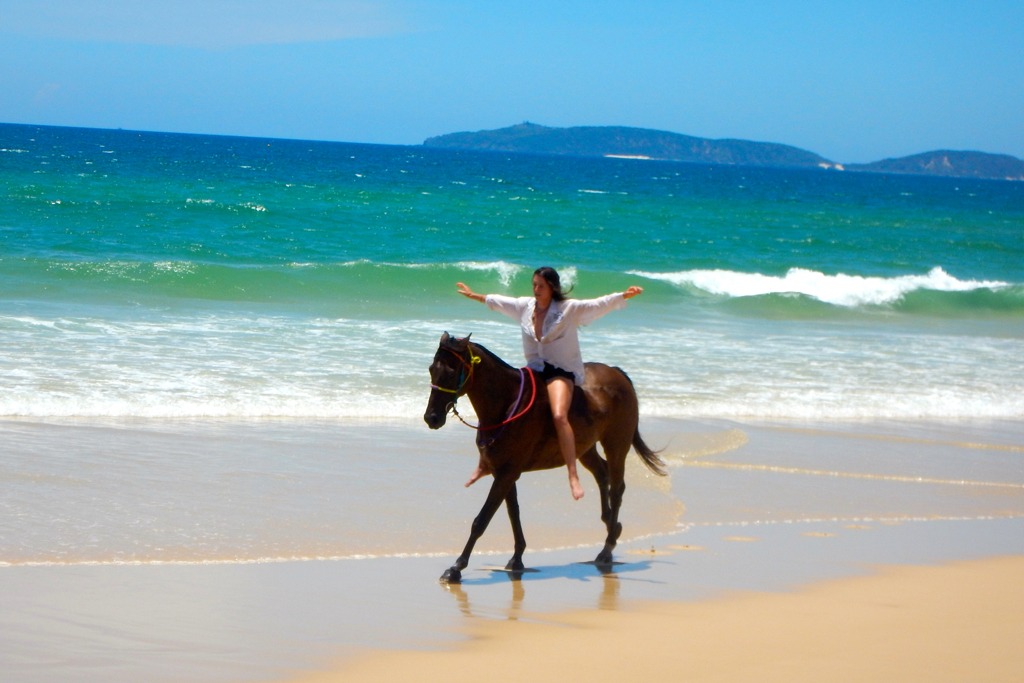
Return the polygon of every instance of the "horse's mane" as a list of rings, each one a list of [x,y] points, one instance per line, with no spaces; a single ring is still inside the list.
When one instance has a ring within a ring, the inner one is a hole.
[[[499,365],[512,370],[517,370],[514,366],[510,364],[499,356],[482,345],[475,342],[471,342],[474,349],[494,360]]]
[[[448,343],[453,348],[457,348],[463,344],[471,346],[474,351],[487,357],[495,362],[499,367],[503,367],[512,370],[518,369],[507,362],[495,353],[491,351],[481,344],[470,340],[471,334],[466,337],[460,338],[451,337]]]

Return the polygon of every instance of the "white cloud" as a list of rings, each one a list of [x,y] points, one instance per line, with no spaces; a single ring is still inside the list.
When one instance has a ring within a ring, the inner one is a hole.
[[[94,42],[175,46],[209,49],[221,49],[253,45],[282,44],[333,41],[407,33],[413,30],[397,3],[371,0],[177,0],[171,2],[145,2],[138,0],[5,0],[1,11],[0,32],[44,38]]]

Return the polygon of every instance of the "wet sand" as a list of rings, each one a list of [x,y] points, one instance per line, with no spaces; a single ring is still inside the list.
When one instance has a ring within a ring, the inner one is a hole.
[[[11,681],[315,681],[392,679],[412,671],[420,681],[491,671],[484,662],[502,662],[510,677],[563,678],[573,672],[602,679],[789,680],[1009,680],[1004,673],[1023,670],[1014,648],[1024,627],[1021,581],[1024,535],[1024,427],[1019,423],[754,424],[645,421],[645,439],[663,450],[672,477],[649,480],[631,470],[623,515],[626,531],[611,572],[587,563],[600,549],[593,488],[579,505],[569,502],[562,472],[539,475],[534,501],[524,511],[530,571],[517,578],[502,571],[510,543],[505,515],[499,515],[459,586],[443,586],[436,580],[457,554],[487,484],[461,489],[473,459],[433,460],[429,437],[410,427],[404,448],[432,466],[443,461],[459,511],[419,520],[429,544],[449,549],[434,553],[271,561],[8,564],[0,567],[0,668]],[[562,506],[571,512],[572,542],[559,546],[561,519],[544,519]],[[18,519],[6,519],[0,531],[17,532]],[[147,445],[145,433],[132,432],[132,444]],[[664,510],[671,510],[674,522],[666,531]]]

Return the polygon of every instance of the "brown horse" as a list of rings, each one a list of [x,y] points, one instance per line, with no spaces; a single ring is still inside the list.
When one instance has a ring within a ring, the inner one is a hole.
[[[432,388],[423,419],[432,430],[443,427],[459,396],[467,395],[480,421],[476,442],[482,459],[494,479],[483,508],[472,523],[470,537],[460,557],[440,578],[443,582],[459,583],[475,544],[504,500],[514,535],[514,554],[505,568],[516,572],[524,569],[522,558],[526,543],[521,526],[516,483],[523,472],[564,467],[546,393],[529,370],[516,370],[484,347],[465,338],[452,338],[445,332],[430,367]],[[570,414],[580,463],[594,475],[600,491],[602,518],[608,531],[605,544],[594,563],[603,566],[612,564],[612,553],[622,530],[618,517],[625,487],[624,478],[625,460],[631,444],[651,471],[665,476],[664,463],[643,441],[638,430],[638,401],[632,382],[622,370],[599,363],[587,363],[584,386],[575,388]],[[595,444],[601,443],[606,457],[601,457]]]

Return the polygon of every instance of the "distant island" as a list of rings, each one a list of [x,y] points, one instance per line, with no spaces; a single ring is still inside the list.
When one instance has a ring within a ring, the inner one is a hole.
[[[814,168],[860,172],[891,173],[1024,181],[1024,161],[1012,156],[972,151],[955,151],[941,150],[865,164],[839,164],[812,152],[784,144],[730,139],[709,139],[656,130],[615,126],[597,126],[557,128],[525,122],[502,129],[452,133],[429,138],[422,143],[427,147],[522,153],[637,159],[745,166]]]
[[[914,174],[1013,180],[1020,181],[1024,180],[1024,161],[1013,156],[972,151],[939,150],[900,158],[888,159],[867,164],[850,164],[846,166],[847,170],[886,173]]]

